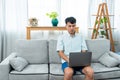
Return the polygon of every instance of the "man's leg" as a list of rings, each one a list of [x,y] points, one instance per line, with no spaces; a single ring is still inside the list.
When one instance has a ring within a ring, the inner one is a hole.
[[[64,69],[64,80],[72,80],[73,74],[74,72],[72,68],[68,67]]]
[[[63,62],[65,63],[62,63],[62,69],[64,73],[64,80],[72,80],[73,73],[74,73],[73,69],[69,67],[67,62]]]
[[[85,75],[85,80],[94,80],[94,73],[93,69],[89,66],[85,66],[87,67],[84,67],[82,71]]]

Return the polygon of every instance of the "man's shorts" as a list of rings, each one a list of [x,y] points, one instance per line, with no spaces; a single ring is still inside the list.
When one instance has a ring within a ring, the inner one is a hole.
[[[85,67],[83,66],[79,67],[77,67],[73,68],[74,72],[75,75],[77,70],[78,71],[82,73],[83,75],[84,73],[83,74],[82,69]],[[62,69],[64,73],[64,69],[68,67],[69,67],[68,64],[68,62],[64,62],[63,64],[62,62]]]

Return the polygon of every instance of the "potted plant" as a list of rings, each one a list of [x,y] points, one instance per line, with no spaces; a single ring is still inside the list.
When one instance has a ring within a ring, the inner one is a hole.
[[[106,24],[108,21],[106,17],[104,17],[100,19],[100,28],[102,28],[106,25],[103,24]],[[96,26],[98,23],[98,21],[96,21]]]
[[[53,19],[51,20],[52,26],[57,26],[58,25],[58,21],[57,16],[58,18],[58,13],[56,12],[49,12],[51,13],[46,13],[47,16],[49,16],[49,18]]]
[[[105,38],[106,36],[106,32],[104,30],[100,30],[99,38],[100,37],[101,38]]]
[[[101,29],[98,31],[99,37],[100,38],[105,38],[106,37],[106,33],[105,30]],[[97,32],[95,28],[93,31],[93,33],[96,33]]]

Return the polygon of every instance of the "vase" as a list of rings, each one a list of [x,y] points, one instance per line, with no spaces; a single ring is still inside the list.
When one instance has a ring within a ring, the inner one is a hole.
[[[52,19],[51,23],[52,21],[52,26],[54,26],[54,27],[58,25],[58,19]]]

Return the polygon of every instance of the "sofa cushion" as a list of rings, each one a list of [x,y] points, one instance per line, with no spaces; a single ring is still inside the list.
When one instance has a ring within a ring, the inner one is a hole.
[[[48,74],[44,74],[40,75],[42,74],[38,74],[34,75],[35,74],[31,75],[27,74],[29,75],[19,75],[13,74],[9,74],[9,80],[49,80],[49,78]]]
[[[17,40],[16,45],[16,52],[20,53],[16,55],[21,57],[25,58],[29,63],[48,63],[48,53],[47,44],[47,40],[26,40],[22,39],[24,40],[20,39],[22,40]]]
[[[109,72],[116,71],[120,71],[120,68],[119,67],[115,67],[111,68],[105,66],[100,63],[92,63],[91,66],[93,69],[96,75],[96,73],[99,73]],[[63,70],[62,72],[61,64],[50,64],[50,73],[54,75],[64,75]],[[81,74],[78,70],[77,73],[77,74]]]
[[[57,51],[56,50],[57,40],[50,40],[49,43],[49,63],[61,63],[61,60],[59,56]]]
[[[61,64],[50,64],[50,74],[55,75],[57,75],[61,76],[62,75],[63,77],[64,74],[61,67]],[[78,71],[75,73],[80,75],[81,73]]]
[[[101,80],[105,78],[110,78],[119,77],[120,72],[120,68],[118,67],[114,67],[110,68],[105,66],[100,63],[92,63],[91,65],[95,73],[94,77],[95,75],[95,79],[101,79]],[[64,76],[64,74],[61,68],[61,64],[50,64],[50,75],[57,76],[57,77]],[[79,75],[80,77],[84,74],[81,74],[78,70],[77,75],[79,80]],[[75,76],[76,76],[76,75],[75,74]]]
[[[93,40],[89,39],[91,40],[86,40],[87,48],[88,46],[88,51],[92,52],[92,62],[98,62],[98,60],[100,57],[101,56],[106,52],[110,50],[110,41],[106,39],[91,39]]]
[[[30,64],[26,67],[20,72],[14,70],[9,73],[12,74],[29,74],[27,75],[32,74],[30,75],[35,74],[48,74],[48,65],[46,64]]]
[[[62,72],[61,64],[50,64],[50,74],[57,75],[64,75],[63,70]]]
[[[113,67],[117,66],[120,62],[115,58],[111,56],[109,52],[104,52],[106,53],[99,58],[100,63],[108,67]]]
[[[95,78],[96,79],[100,79],[101,80],[111,78],[116,78],[120,77],[120,68],[118,67],[114,67],[110,68],[105,66],[100,63],[92,63],[92,66],[95,72],[95,76],[94,74]]]
[[[21,57],[15,57],[11,59],[10,58],[10,62],[9,60],[11,66],[12,66],[14,70],[18,71],[22,71],[28,64],[28,61]]]

